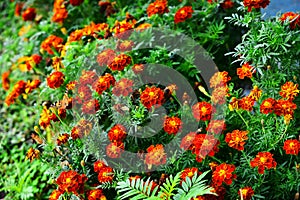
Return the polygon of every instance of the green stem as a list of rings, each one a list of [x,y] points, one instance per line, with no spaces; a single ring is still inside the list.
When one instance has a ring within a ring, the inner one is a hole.
[[[248,124],[245,120],[244,118],[239,111],[236,111],[236,112],[243,121],[245,124],[247,128],[248,131],[249,129],[249,128]]]
[[[251,167],[250,161],[247,156],[244,150],[240,151],[242,152],[243,156],[247,162],[250,167]]]

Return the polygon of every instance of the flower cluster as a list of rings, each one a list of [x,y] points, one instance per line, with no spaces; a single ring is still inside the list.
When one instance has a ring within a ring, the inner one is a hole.
[[[274,168],[276,168],[277,163],[276,162],[273,157],[273,156],[274,155],[269,152],[259,152],[256,156],[250,163],[251,167],[258,167],[258,173],[263,174],[264,174],[265,168],[269,169]]]
[[[98,172],[98,181],[101,183],[108,182],[112,182],[114,174],[113,169],[105,164],[103,161],[96,161],[94,164],[94,170],[97,174]]]

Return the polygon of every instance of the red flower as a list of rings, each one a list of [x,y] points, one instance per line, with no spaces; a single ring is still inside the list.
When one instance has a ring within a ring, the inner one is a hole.
[[[223,130],[227,129],[226,128],[226,125],[224,120],[211,120],[208,125],[206,129],[208,133],[221,134]]]
[[[264,100],[260,106],[260,112],[264,114],[268,114],[273,112],[274,111],[274,107],[276,103],[276,100],[272,98],[268,98]]]
[[[169,134],[174,134],[178,133],[178,132],[181,128],[182,127],[182,123],[180,119],[180,118],[174,116],[172,117],[166,117],[164,123],[164,131],[168,133]]]
[[[250,97],[248,96],[246,97],[245,97],[238,101],[238,108],[240,108],[247,111],[252,111],[255,101]]]
[[[87,85],[91,85],[96,81],[98,77],[95,71],[89,71],[83,70],[81,73],[81,75],[79,81],[79,85],[83,85],[83,86]]]
[[[25,92],[26,86],[26,82],[22,80],[21,80],[17,82],[14,86],[12,91],[8,95],[5,100],[5,102],[9,107],[10,105],[10,104],[14,103],[15,99],[17,99],[21,94]]]
[[[79,138],[82,138],[84,134],[82,128],[83,127],[76,126],[72,128],[71,132],[71,136],[73,140],[75,140]]]
[[[106,197],[104,195],[102,190],[100,189],[93,189],[95,190],[91,190],[87,192],[87,194],[88,200],[106,200]]]
[[[59,187],[59,190],[62,191],[69,193],[72,192],[76,194],[82,194],[84,191],[84,184],[87,180],[87,177],[83,174],[81,175],[79,174],[75,171],[69,170],[71,171],[63,171],[60,175],[56,181]]]
[[[112,182],[114,173],[113,174],[113,169],[110,167],[105,167],[101,169],[98,174],[98,181],[101,183],[108,182]]]
[[[124,143],[120,142],[113,142],[108,145],[107,145],[106,149],[106,153],[108,157],[113,158],[119,158],[124,151]]]
[[[188,19],[192,17],[192,13],[194,12],[191,6],[185,6],[181,8],[180,8],[175,14],[174,20],[175,24],[182,22],[183,22]]]
[[[219,5],[224,9],[228,9],[233,7],[234,6],[234,2],[233,2],[230,0],[225,0],[224,2]]]
[[[114,58],[114,60],[108,65],[108,69],[109,68],[114,71],[122,71],[125,67],[131,63],[131,57],[125,54],[121,54]]]
[[[210,120],[211,118],[211,116],[214,110],[211,104],[210,104],[206,102],[199,102],[193,106],[192,109],[193,115],[196,120],[199,121],[201,120],[202,121]]]
[[[92,92],[90,88],[85,85],[83,85],[81,84],[78,89],[77,91],[78,93],[78,98],[76,99],[78,103],[84,103],[86,101],[90,100],[92,97]]]
[[[237,175],[232,173],[235,171],[235,166],[231,164],[230,164],[223,163],[216,167],[215,171],[213,171],[212,180],[217,186],[221,186],[223,182],[227,184],[227,185],[231,185],[234,178],[235,179],[236,179]]]
[[[226,136],[225,140],[228,145],[229,146],[240,151],[244,150],[244,147],[245,141],[249,138],[247,137],[248,131],[245,131],[235,130],[231,133],[227,133]]]
[[[130,40],[126,40],[122,42],[118,42],[116,48],[118,51],[123,52],[127,51],[131,51],[133,46],[134,46],[134,42]]]
[[[297,109],[297,105],[294,103],[288,100],[284,100],[280,99],[281,100],[277,100],[276,105],[275,103],[274,113],[279,116],[280,116],[292,115],[293,117],[294,111],[295,110]]]
[[[210,87],[212,88],[225,87],[227,84],[231,79],[231,78],[232,77],[228,76],[228,72],[224,71],[222,72],[217,72],[211,77],[210,82]]]
[[[41,83],[41,81],[37,79],[37,80],[28,81],[25,88],[25,93],[27,94],[33,92],[31,91],[35,89],[38,88]]]
[[[103,168],[108,167],[104,162],[105,161],[99,161],[101,160],[97,161],[94,163],[94,171],[96,172],[100,172]]]
[[[56,140],[57,145],[59,145],[59,146],[66,143],[67,142],[69,138],[69,134],[66,133],[61,135],[57,138],[57,142]]]
[[[126,19],[120,22],[118,21],[117,20],[113,28],[113,32],[114,32],[116,37],[120,39],[128,39],[128,38],[131,34],[133,30],[134,26],[136,22],[133,18],[133,20],[126,20]]]
[[[83,103],[82,110],[83,113],[88,114],[95,114],[100,108],[100,106],[98,100],[94,99],[87,101]]]
[[[168,5],[167,6],[168,2],[167,0],[156,0],[156,1],[150,4],[149,5],[147,9],[147,13],[148,17],[150,17],[155,14],[162,14],[167,13],[169,12]]]
[[[14,16],[20,16],[21,14],[22,9],[24,5],[24,3],[22,2],[17,2],[16,5],[14,14],[16,15]]]
[[[296,13],[292,12],[288,12],[284,13],[280,18],[280,21],[284,22],[284,21],[288,20],[290,23],[290,27],[291,29],[295,29],[297,26],[300,27],[300,15]]]
[[[181,148],[185,150],[187,150],[193,148],[193,142],[196,136],[196,133],[195,132],[191,132],[188,134],[182,139],[180,147]]]
[[[196,161],[198,162],[202,162],[203,159],[207,156],[211,156],[211,157],[215,155],[215,153],[219,151],[218,146],[220,143],[214,136],[206,134],[196,134],[193,144],[189,149],[196,155]]]
[[[300,142],[298,140],[294,139],[288,139],[290,140],[286,140],[284,143],[284,145],[283,149],[285,150],[286,154],[297,155],[298,155],[298,154],[300,150]]]
[[[22,13],[22,17],[24,21],[33,21],[35,19],[36,15],[36,9],[34,8],[28,8]]]
[[[116,56],[116,54],[114,50],[110,49],[105,49],[107,50],[104,50],[100,53],[97,55],[97,61],[100,66],[108,65],[111,64]]]
[[[100,95],[111,86],[113,86],[115,84],[115,80],[113,76],[111,74],[107,73],[103,76],[100,76],[98,80],[93,84],[93,89]]]
[[[63,47],[63,39],[54,35],[51,35],[43,41],[41,45],[41,48],[46,51],[50,54],[54,54],[53,50],[52,52],[52,48],[53,48],[57,51],[59,52]]]
[[[54,9],[54,13],[52,17],[52,21],[58,23],[63,23],[64,21],[68,16],[68,10],[64,8],[60,8],[58,9]]]
[[[50,88],[55,89],[59,87],[64,83],[64,79],[65,77],[63,73],[58,71],[56,72],[54,72],[47,77],[47,84]]]
[[[144,67],[145,68],[143,64],[134,64],[134,67],[133,65],[132,69],[135,74],[140,74],[144,71]]]
[[[243,3],[245,7],[248,7],[248,12],[251,12],[252,8],[258,9],[260,8],[264,8],[269,5],[270,1],[271,0],[244,0]]]
[[[240,79],[244,79],[245,77],[252,78],[252,76],[255,71],[253,71],[254,68],[253,67],[248,64],[250,63],[246,63],[244,64],[243,64],[241,68],[237,68],[237,75],[238,75]]]
[[[116,96],[127,96],[133,92],[133,88],[132,90],[133,85],[133,81],[129,79],[125,78],[123,78],[121,79],[117,82],[113,88],[112,93]]]
[[[254,193],[254,190],[250,187],[243,187],[245,188],[241,188],[238,192],[239,196],[243,199],[245,200],[249,200],[253,197]]]
[[[7,71],[3,73],[2,76],[2,86],[4,90],[8,90],[10,87],[10,80],[9,79],[10,71]]]
[[[219,87],[215,88],[212,92],[211,101],[212,99],[213,104],[218,104],[222,105],[222,104],[226,103],[226,97],[229,96],[228,91],[228,87]]]
[[[188,176],[190,179],[192,179],[192,177],[196,174],[200,175],[202,173],[200,172],[199,172],[198,168],[194,167],[190,168],[185,168],[182,172],[180,177],[182,181],[185,181]]]
[[[35,64],[39,64],[42,60],[42,56],[41,56],[37,54],[33,54],[31,57],[35,63]]]
[[[164,148],[162,144],[157,144],[156,146],[152,145],[146,149],[148,153],[147,153],[145,158],[145,162],[148,166],[149,169],[151,169],[151,166],[154,165],[159,166],[157,165],[165,164],[167,156],[164,150]]]
[[[256,86],[254,86],[252,90],[251,90],[249,95],[247,95],[251,98],[255,101],[256,101],[260,98],[262,94],[262,90],[260,89]]]
[[[53,190],[49,197],[49,200],[58,200],[61,194],[62,195],[63,193],[65,193],[59,190]]]
[[[126,129],[123,125],[119,124],[117,124],[111,128],[108,133],[108,137],[111,142],[119,142],[125,139],[126,135],[127,135],[126,130]]]
[[[264,174],[265,167],[266,168],[268,169],[275,168],[277,164],[272,156],[274,155],[269,152],[259,152],[253,160],[251,161],[250,162],[251,167],[258,167],[258,173],[260,174]]]
[[[70,4],[73,6],[78,6],[83,3],[84,0],[70,0]]]
[[[281,86],[281,90],[279,94],[284,98],[288,100],[292,100],[297,96],[300,91],[298,89],[298,84],[294,84],[293,82],[286,82],[285,84]]]
[[[141,94],[140,96],[141,102],[147,109],[149,109],[153,106],[158,107],[163,103],[164,95],[164,93],[160,88],[156,87],[147,87]]]

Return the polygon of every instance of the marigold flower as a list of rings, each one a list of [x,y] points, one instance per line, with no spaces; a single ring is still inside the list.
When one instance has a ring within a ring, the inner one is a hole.
[[[130,20],[132,21],[124,20],[120,22],[118,21],[117,20],[113,28],[114,29],[112,29],[115,34],[116,37],[120,39],[128,39],[132,32],[135,24],[136,22],[136,20]]]
[[[41,45],[41,48],[46,51],[50,54],[53,55],[54,53],[52,49],[52,48],[59,52],[62,48],[63,46],[62,42],[63,44],[63,39],[54,35],[51,35],[43,41]]]
[[[193,152],[192,153],[196,154],[196,161],[198,162],[202,162],[203,159],[207,156],[211,156],[211,157],[215,155],[215,153],[219,151],[218,146],[220,143],[214,136],[206,134],[197,134],[196,133],[195,138],[193,141],[193,145],[189,147],[191,148],[189,149]]]
[[[300,142],[298,140],[294,139],[288,139],[290,140],[286,140],[284,143],[283,149],[285,150],[286,154],[294,155],[298,155],[298,154],[300,150]]]
[[[206,129],[208,133],[221,134],[223,130],[227,129],[226,128],[226,125],[224,120],[211,120],[208,125]]]
[[[82,38],[83,34],[83,30],[79,29],[80,30],[76,30],[72,32],[71,32],[68,38],[68,42],[70,43],[76,41],[78,41]]]
[[[222,104],[226,103],[226,97],[229,96],[228,91],[229,90],[228,87],[218,87],[216,88],[212,91],[211,100],[213,103],[214,104],[218,104],[222,105]]]
[[[248,96],[254,100],[255,101],[256,101],[260,98],[262,94],[262,90],[257,87],[259,86],[254,86],[252,90],[251,90],[249,95]]]
[[[181,148],[185,150],[191,149],[193,144],[194,139],[195,139],[196,134],[195,132],[191,132],[188,134],[183,138],[182,139],[180,147]]]
[[[134,30],[142,32],[143,31],[146,29],[151,27],[152,25],[148,23],[145,23],[141,24]]]
[[[211,119],[211,116],[214,111],[214,110],[211,104],[206,102],[199,102],[193,106],[192,109],[193,114],[194,118],[198,121],[206,121]]]
[[[95,114],[100,108],[100,106],[98,100],[94,99],[90,99],[92,100],[85,101],[82,106],[82,112],[86,114]]]
[[[106,153],[108,157],[113,158],[119,158],[124,151],[124,143],[122,142],[114,142],[110,143],[110,144],[106,146]]]
[[[133,92],[133,81],[129,79],[125,78],[120,79],[118,82],[117,82],[113,88],[112,93],[116,96],[127,96]]]
[[[215,171],[213,171],[212,180],[217,186],[221,186],[223,182],[227,184],[227,185],[231,185],[234,178],[235,179],[236,179],[237,175],[232,173],[235,171],[235,166],[231,164],[230,164],[223,163],[216,167]]]
[[[80,175],[75,171],[69,170],[71,171],[63,171],[59,176],[56,181],[57,185],[59,186],[59,190],[62,191],[69,193],[72,192],[75,194],[82,194],[84,191],[84,184],[87,180],[88,179],[85,174]]]
[[[24,3],[22,2],[17,2],[16,4],[15,11],[14,12],[15,16],[20,16],[21,14],[22,9],[24,5]]]
[[[281,90],[279,94],[284,98],[288,100],[292,100],[297,96],[300,91],[298,89],[298,84],[294,84],[293,82],[286,82],[285,84],[281,86]]]
[[[111,142],[119,142],[125,139],[126,135],[127,135],[126,130],[126,129],[123,125],[119,124],[117,124],[111,128],[108,133],[108,137]]]
[[[155,14],[162,14],[167,13],[169,12],[168,5],[168,1],[166,0],[156,0],[156,1],[150,4],[149,5],[147,9],[147,13],[148,17],[150,17]]]
[[[132,71],[136,74],[140,74],[144,71],[144,67],[145,68],[143,64],[134,64],[133,68],[132,66]]]
[[[4,90],[8,90],[10,87],[10,80],[9,79],[10,71],[7,71],[3,73],[2,76],[2,87]]]
[[[164,92],[160,88],[156,87],[146,87],[146,89],[142,92],[140,96],[141,102],[147,109],[149,109],[153,106],[158,107],[163,103],[164,96]]]
[[[64,79],[65,77],[63,73],[58,71],[56,72],[54,72],[50,74],[47,78],[47,84],[50,88],[54,89],[58,88],[64,83]]]
[[[56,9],[52,10],[54,11],[54,13],[51,20],[54,22],[59,23],[63,23],[64,21],[68,16],[68,10],[65,8],[58,8],[60,9]]]
[[[274,113],[279,116],[292,115],[293,117],[294,111],[295,110],[297,109],[297,105],[289,100],[285,100],[282,99],[278,100],[277,99],[274,109]]]
[[[109,68],[114,71],[121,71],[127,66],[131,63],[131,57],[125,54],[121,54],[114,58],[114,60],[108,65],[108,69]]]
[[[46,128],[50,125],[51,119],[51,114],[50,110],[45,107],[44,107],[40,116],[39,123],[39,124],[43,130],[44,129]]]
[[[86,101],[90,100],[92,97],[92,92],[90,88],[88,86],[84,85],[80,85],[78,89],[77,90],[78,94],[78,98],[76,99],[78,103],[84,103]]]
[[[8,106],[13,103],[14,103],[15,99],[16,99],[22,94],[25,92],[26,86],[27,83],[25,81],[21,80],[19,81],[14,85],[13,89],[10,94],[8,94],[7,98],[6,96],[5,102]]]
[[[26,155],[26,159],[29,159],[31,163],[34,159],[35,159],[39,157],[40,153],[41,152],[37,149],[33,149],[32,147],[27,151]]]
[[[255,101],[250,97],[248,96],[246,97],[245,97],[239,100],[238,103],[238,108],[240,108],[247,111],[252,111]]]
[[[161,165],[166,163],[166,160],[167,156],[164,150],[164,148],[162,144],[158,144],[156,145],[151,145],[151,146],[147,148],[147,153],[145,159],[145,164],[147,164],[150,170],[152,165],[157,165],[155,166]]]
[[[233,2],[230,0],[225,0],[224,2],[219,5],[224,9],[229,9],[233,7],[234,6],[234,2]]]
[[[182,172],[180,177],[182,181],[185,181],[187,177],[191,179],[192,179],[192,177],[196,174],[201,175],[199,174],[203,174],[197,169],[199,168],[193,167],[191,168],[185,168]]]
[[[123,52],[127,51],[131,51],[134,45],[134,42],[130,40],[126,40],[122,42],[118,42],[116,47],[117,51]]]
[[[70,4],[73,6],[78,6],[83,3],[84,0],[70,0]]]
[[[56,142],[58,146],[59,144],[59,146],[66,143],[67,142],[69,138],[69,134],[65,133],[61,135],[57,138]]]
[[[36,15],[36,9],[34,8],[28,8],[22,13],[22,17],[24,21],[33,21],[35,19]]]
[[[164,126],[164,131],[168,133],[169,134],[177,134],[180,130],[182,126],[182,122],[180,118],[174,116],[172,117],[166,117],[164,121],[163,128]]]
[[[101,1],[100,0],[99,5],[101,8],[100,12],[103,13],[105,13],[106,18],[107,17],[116,12],[115,8],[114,10],[114,5],[115,3],[114,2],[112,3],[108,1]]]
[[[252,78],[252,76],[255,71],[253,71],[254,68],[253,67],[248,64],[250,63],[246,63],[244,64],[243,64],[241,68],[237,68],[237,75],[238,75],[240,79],[244,79],[245,77]]]
[[[300,14],[299,14],[292,12],[287,12],[285,13],[281,16],[279,20],[282,22],[286,21],[287,19],[290,23],[290,27],[291,29],[295,29],[297,26],[300,27]]]
[[[113,174],[113,169],[110,167],[105,167],[101,169],[98,174],[98,181],[101,183],[108,182],[112,182],[114,173]]]
[[[264,114],[268,114],[273,112],[274,111],[275,103],[276,105],[276,100],[272,98],[268,98],[266,99],[261,103],[260,108],[260,112]]]
[[[252,10],[252,8],[258,9],[261,8],[266,8],[266,6],[268,6],[270,2],[270,0],[244,0],[243,3],[245,7],[248,7],[248,12],[251,12]]]
[[[107,73],[104,75],[99,77],[99,78],[93,85],[93,89],[100,95],[106,90],[115,84],[115,79],[111,74]]]
[[[253,197],[254,193],[254,191],[251,187],[247,186],[247,187],[242,188],[238,191],[238,195],[243,199],[245,200],[249,200]]]
[[[33,91],[31,90],[38,88],[41,83],[41,81],[37,79],[37,80],[28,81],[25,87],[25,93],[27,94],[31,92]]]
[[[227,84],[231,79],[231,78],[228,74],[228,72],[224,71],[222,72],[217,72],[211,77],[210,82],[210,87],[212,88],[225,87]]]
[[[104,50],[100,53],[97,55],[97,61],[100,66],[109,65],[111,64],[116,56],[116,54],[114,50],[110,49],[105,49],[107,50]]]
[[[106,200],[106,197],[104,195],[102,190],[100,189],[93,189],[95,190],[91,190],[87,192],[87,196],[88,200]]]
[[[232,97],[232,98],[228,106],[229,110],[231,111],[239,109],[239,103],[240,99],[239,101],[236,97]]]
[[[77,81],[70,81],[66,86],[67,90],[71,90],[70,91],[75,89],[75,88],[78,83]]]
[[[186,21],[188,19],[192,17],[192,13],[194,12],[191,6],[185,6],[183,7],[176,11],[178,12],[175,13],[174,22],[175,24]]]
[[[104,161],[99,160],[95,162],[94,165],[94,171],[96,172],[100,172],[103,168],[108,167],[104,162]]]
[[[229,146],[240,151],[244,150],[245,141],[249,138],[247,137],[248,131],[245,131],[235,130],[230,133],[227,133],[225,139],[225,140],[228,145]]]
[[[275,161],[272,154],[269,152],[259,152],[254,159],[250,161],[251,168],[258,167],[258,173],[260,174],[264,174],[264,172],[265,168],[269,169],[274,168],[276,168],[277,163]]]
[[[79,81],[79,85],[91,85],[96,81],[98,77],[95,71],[89,71],[83,70],[80,77]]]
[[[59,190],[53,190],[49,197],[49,200],[58,200],[59,198],[64,192]]]

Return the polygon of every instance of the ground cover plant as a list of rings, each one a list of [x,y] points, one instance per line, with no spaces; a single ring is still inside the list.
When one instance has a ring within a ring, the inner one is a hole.
[[[300,14],[296,12],[279,13],[266,19],[260,11],[270,5],[270,0],[151,0],[124,1],[92,0],[31,0],[27,1],[7,0],[0,3],[1,11],[0,61],[2,78],[0,103],[1,121],[1,162],[0,197],[6,199],[48,199],[53,200],[86,199],[90,200],[133,199],[219,200],[224,199],[299,199],[300,181],[299,177],[300,167],[299,153],[300,149],[299,75],[300,71]]]

